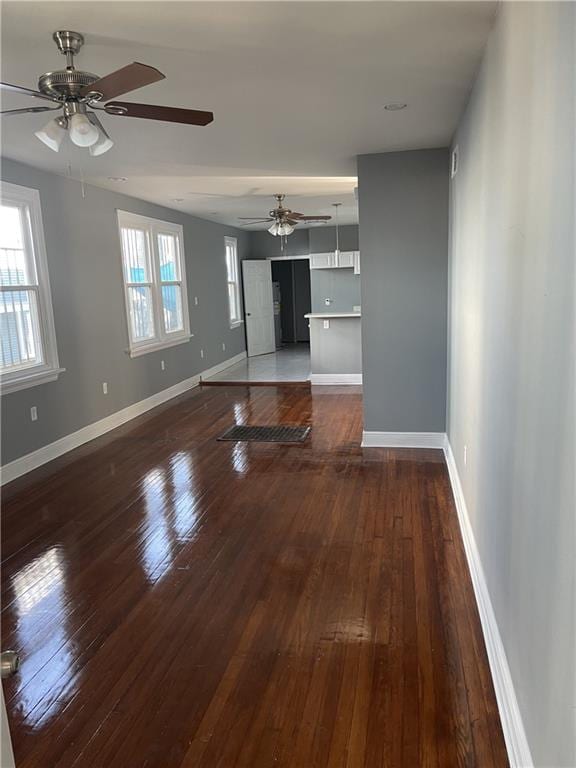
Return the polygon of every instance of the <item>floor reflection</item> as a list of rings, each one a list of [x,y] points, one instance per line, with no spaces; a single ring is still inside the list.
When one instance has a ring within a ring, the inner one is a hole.
[[[36,729],[57,716],[67,703],[69,691],[77,685],[77,664],[68,628],[67,614],[69,603],[66,587],[65,559],[60,547],[53,547],[15,574],[11,581],[15,597],[15,604],[18,615],[17,628],[18,651],[22,660],[20,671],[17,680],[19,709],[28,726]]]

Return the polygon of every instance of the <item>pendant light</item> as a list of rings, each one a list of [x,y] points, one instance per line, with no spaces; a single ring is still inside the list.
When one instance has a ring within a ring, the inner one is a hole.
[[[335,258],[337,264],[340,256],[339,241],[339,208],[343,203],[334,203],[332,204],[335,209],[335,217],[336,237]]]

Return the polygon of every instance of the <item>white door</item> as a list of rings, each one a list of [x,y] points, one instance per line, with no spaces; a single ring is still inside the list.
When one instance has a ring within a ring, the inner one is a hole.
[[[275,338],[271,266],[271,262],[267,260],[242,260],[244,295],[244,305],[246,325],[247,345],[248,357],[275,352]]]

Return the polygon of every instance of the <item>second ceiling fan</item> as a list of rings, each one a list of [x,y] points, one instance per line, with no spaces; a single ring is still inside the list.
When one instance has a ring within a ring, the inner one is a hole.
[[[283,193],[274,195],[278,205],[273,209],[269,211],[268,217],[239,217],[239,220],[245,221],[246,225],[253,224],[273,222],[268,230],[271,235],[285,237],[291,234],[297,224],[307,222],[323,222],[331,220],[331,216],[327,215],[306,215],[291,210],[283,205],[285,197]]]

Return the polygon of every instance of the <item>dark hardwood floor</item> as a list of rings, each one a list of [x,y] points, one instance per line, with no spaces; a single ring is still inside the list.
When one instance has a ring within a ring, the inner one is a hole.
[[[508,765],[482,636],[443,457],[440,451],[361,449],[362,395],[352,388],[256,387],[217,387],[194,391],[7,486],[3,497],[2,646],[22,653],[22,669],[4,685],[18,768],[405,768],[498,767]],[[312,437],[303,445],[219,443],[214,439],[234,422],[258,424],[312,424]]]

